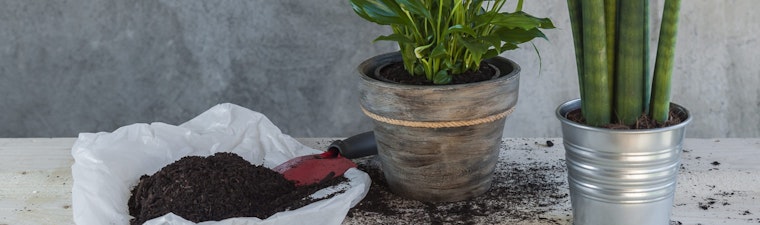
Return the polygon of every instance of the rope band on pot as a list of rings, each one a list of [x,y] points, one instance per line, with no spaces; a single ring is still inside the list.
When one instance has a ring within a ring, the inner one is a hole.
[[[510,114],[514,111],[515,107],[512,107],[506,111],[493,115],[482,118],[469,120],[455,121],[432,122],[420,121],[413,121],[401,120],[389,118],[372,113],[367,110],[363,107],[361,107],[362,111],[369,117],[375,120],[393,125],[397,125],[409,127],[428,128],[446,128],[461,127],[477,125],[492,122],[504,118]]]

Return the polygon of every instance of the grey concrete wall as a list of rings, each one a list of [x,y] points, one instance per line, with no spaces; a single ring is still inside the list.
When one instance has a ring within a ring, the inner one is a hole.
[[[371,129],[371,122],[358,110],[356,66],[366,58],[396,49],[393,43],[370,43],[376,36],[389,33],[388,29],[364,21],[353,13],[347,0],[239,0],[217,1],[183,0],[0,0],[0,137],[74,137],[80,132],[111,131],[124,125],[157,121],[173,124],[182,123],[218,103],[231,102],[265,114],[286,133],[299,137],[344,136]],[[687,134],[691,137],[760,137],[760,73],[758,32],[760,17],[752,9],[760,8],[760,0],[691,0],[683,2],[673,99],[690,109],[696,117]],[[505,137],[560,137],[559,124],[552,113],[558,104],[578,96],[577,84],[571,37],[565,0],[526,1],[525,10],[535,15],[551,17],[559,29],[547,31],[550,41],[535,41],[542,58],[540,71],[538,57],[529,45],[503,55],[518,62],[523,68],[518,109],[508,120]]]

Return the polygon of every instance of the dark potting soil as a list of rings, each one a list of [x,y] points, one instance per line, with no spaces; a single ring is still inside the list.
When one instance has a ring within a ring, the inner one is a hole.
[[[623,124],[615,123],[609,124],[602,126],[603,128],[614,129],[650,129],[667,127],[681,123],[686,118],[682,118],[681,115],[672,109],[669,114],[669,119],[664,123],[659,123],[646,115],[642,115],[637,121],[635,125],[629,126]],[[576,109],[567,114],[566,118],[576,123],[585,124],[585,118],[583,118],[582,114],[580,109]]]
[[[421,85],[433,85],[432,81],[430,81],[423,75],[411,76],[404,67],[403,62],[397,62],[389,65],[381,69],[378,75],[379,79],[402,84]],[[452,75],[452,80],[450,84],[460,84],[471,83],[493,79],[496,72],[497,71],[484,62],[480,64],[480,68],[476,71],[467,71],[461,74]]]
[[[429,224],[433,225],[450,224],[520,224],[527,221],[539,222],[541,224],[566,224],[565,220],[552,218],[548,212],[562,204],[566,204],[570,200],[566,191],[561,190],[565,183],[562,174],[566,173],[564,165],[538,162],[517,165],[511,163],[498,166],[495,172],[493,184],[490,190],[484,194],[469,200],[444,203],[427,203],[403,198],[392,193],[388,186],[381,169],[376,161],[359,162],[359,169],[368,173],[372,180],[372,184],[368,193],[362,201],[349,211],[348,217],[357,217],[360,223],[365,222],[369,224]],[[360,218],[378,218],[364,221]]]
[[[151,176],[143,175],[135,188],[131,191],[132,195],[128,202],[129,214],[134,217],[131,221],[132,225],[141,224],[148,220],[165,215],[170,212],[196,223],[204,221],[217,221],[234,217],[255,217],[264,219],[278,212],[296,209],[322,199],[309,198],[310,195],[321,189],[346,181],[345,177],[340,177],[317,184],[306,186],[296,187],[294,183],[285,179],[282,175],[263,166],[253,165],[234,153],[217,153],[210,157],[188,156],[166,166]]]

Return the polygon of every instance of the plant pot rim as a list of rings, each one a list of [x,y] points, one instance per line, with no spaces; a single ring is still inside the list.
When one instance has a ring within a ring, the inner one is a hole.
[[[358,71],[361,78],[360,83],[360,105],[367,111],[378,116],[401,121],[444,122],[460,122],[480,119],[504,113],[513,108],[517,104],[519,84],[519,67],[512,61],[502,58],[489,59],[488,63],[499,68],[502,75],[497,78],[485,81],[464,84],[448,85],[415,85],[392,83],[383,81],[373,78],[377,68],[385,64],[402,61],[401,54],[396,51],[375,56],[366,60],[358,66]],[[476,106],[481,110],[471,110]],[[393,104],[395,107],[386,107]]]
[[[475,86],[493,82],[508,82],[515,79],[519,79],[520,66],[515,62],[509,59],[499,56],[483,60],[492,66],[497,67],[497,71],[501,71],[500,73],[508,73],[493,79],[471,83],[457,84],[450,84],[420,85],[395,83],[384,81],[368,75],[363,72],[361,68],[365,68],[366,66],[371,64],[378,65],[384,65],[402,61],[401,55],[399,51],[380,54],[370,58],[361,63],[358,68],[361,78],[374,84],[375,85],[400,89],[420,89],[441,90],[458,89],[465,88],[469,86]],[[512,71],[502,71],[499,69],[500,65],[496,65],[497,61],[503,61],[498,63],[512,68]]]
[[[565,115],[571,111],[580,108],[581,99],[573,99],[560,104],[555,111],[555,116],[559,119],[561,123],[585,130],[589,131],[611,133],[645,134],[654,133],[658,133],[670,130],[680,129],[688,125],[692,120],[691,113],[683,106],[671,102],[671,106],[678,110],[680,114],[685,115],[685,119],[677,124],[665,127],[646,129],[613,129],[590,126],[588,125],[575,122],[566,118]]]

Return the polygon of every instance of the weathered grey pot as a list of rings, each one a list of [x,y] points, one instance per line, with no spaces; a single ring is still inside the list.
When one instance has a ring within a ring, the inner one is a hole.
[[[562,104],[557,108],[556,115],[561,122],[566,159],[574,225],[670,225],[670,217],[677,180],[677,175],[681,159],[682,145],[686,127],[692,119],[688,111],[679,105],[671,104],[671,108],[676,110],[685,120],[679,124],[663,128],[632,130],[613,130],[588,126],[570,121],[565,117],[568,113],[580,108],[580,100],[576,99]]]
[[[368,59],[358,67],[361,74],[360,97],[361,107],[367,115],[374,119],[375,127],[374,131],[383,172],[392,191],[404,197],[429,202],[448,202],[468,199],[486,192],[491,186],[493,174],[497,160],[506,116],[512,111],[517,102],[520,67],[512,61],[499,57],[486,61],[500,71],[500,77],[491,80],[475,83],[455,85],[403,85],[380,81],[374,78],[376,72],[379,68],[392,62],[401,62],[401,56],[397,53],[388,53]]]

